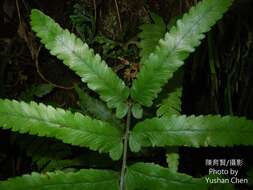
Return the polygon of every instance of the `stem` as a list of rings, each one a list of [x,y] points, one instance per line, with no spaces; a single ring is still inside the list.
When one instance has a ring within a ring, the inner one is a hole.
[[[66,87],[56,84],[50,81],[41,73],[39,65],[39,59],[38,61],[40,52],[42,46],[40,46],[37,50],[36,54],[35,55],[35,64],[37,72],[41,78],[43,80],[51,85],[56,88],[67,90],[71,90],[74,89],[74,86]]]
[[[115,5],[116,9],[116,11],[118,19],[120,31],[121,33],[123,31],[122,26],[121,19],[119,11],[119,9],[118,5],[117,0],[114,0]]]
[[[96,0],[93,0],[94,14],[94,18],[96,24],[97,16],[97,9]]]
[[[125,190],[125,176],[127,160],[127,151],[128,145],[129,131],[131,123],[131,103],[129,103],[129,105],[127,117],[126,127],[124,136],[124,140],[123,155],[122,166],[121,170],[120,183],[120,190]]]
[[[20,9],[18,0],[16,0],[16,5],[17,11],[18,13],[19,23],[20,25],[22,21],[21,18]]]

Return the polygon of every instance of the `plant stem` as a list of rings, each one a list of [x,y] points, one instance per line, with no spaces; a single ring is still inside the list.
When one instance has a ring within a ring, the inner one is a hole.
[[[97,16],[97,9],[96,0],[93,0],[94,14],[94,18],[95,24],[96,26]]]
[[[114,0],[115,5],[116,9],[116,11],[118,19],[120,31],[121,33],[123,31],[122,26],[121,19],[119,11],[119,9],[118,5],[117,0]]]
[[[125,190],[125,176],[127,160],[127,153],[128,145],[129,131],[131,123],[131,104],[129,101],[129,106],[128,110],[126,126],[124,137],[123,155],[122,166],[121,170],[120,183],[120,190]]]

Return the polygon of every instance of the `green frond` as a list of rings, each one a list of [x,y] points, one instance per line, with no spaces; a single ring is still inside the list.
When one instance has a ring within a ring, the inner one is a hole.
[[[123,118],[127,113],[129,109],[128,105],[126,103],[122,103],[118,105],[116,113],[116,117],[119,118]]]
[[[205,37],[204,33],[208,32],[211,28],[222,16],[226,12],[228,8],[232,3],[233,0],[203,0],[194,7],[190,9],[189,13],[185,14],[181,20],[178,20],[176,26],[172,27],[169,33],[166,33],[164,39],[159,41],[159,43],[154,52],[150,54],[148,58],[144,62],[139,74],[138,74],[137,78],[133,83],[131,90],[131,97],[136,101],[141,104],[145,106],[152,106],[153,101],[161,90],[162,86],[167,83],[168,80],[173,77],[173,73],[180,67],[183,65],[184,61],[195,48],[199,45],[201,40]]]
[[[166,162],[168,163],[168,167],[171,172],[177,172],[178,170],[179,161],[179,157],[180,157],[178,153],[167,153],[166,156]]]
[[[22,102],[13,101],[0,99],[0,128],[6,129],[10,129],[15,132],[24,133],[29,133],[30,135],[34,135],[55,138],[69,144],[90,148],[92,150],[96,150],[100,152],[109,152],[111,157],[114,159],[119,159],[122,153],[122,132],[118,128],[113,126],[108,123],[92,119],[79,113],[71,113],[70,111],[66,111],[62,109],[56,109],[50,106],[47,106],[33,102],[29,104]]]
[[[97,119],[104,121],[115,123],[116,125],[120,125],[120,120],[118,120],[114,114],[105,104],[105,103],[98,99],[92,97],[77,86],[75,86],[75,90],[77,93],[79,97],[79,103],[81,108],[84,113],[89,115]]]
[[[160,117],[162,116],[166,116],[168,117],[175,114],[176,115],[180,115],[181,109],[181,104],[182,88],[179,88],[174,91],[170,93],[169,93],[168,97],[164,100],[157,111],[156,115]]]
[[[108,190],[108,186],[110,190],[118,190],[118,175],[116,172],[90,169],[85,169],[78,172],[72,172],[66,173],[59,171],[52,173],[47,173],[43,174],[33,173],[30,175],[24,175],[20,177],[12,178],[6,181],[0,181],[0,189],[3,190],[70,190],[68,189],[77,190]]]
[[[203,147],[212,146],[223,146],[246,145],[253,145],[253,121],[238,117],[226,116],[225,117],[208,115],[209,116],[188,116],[190,117],[182,116],[178,116],[174,115],[170,117],[167,117],[148,119],[144,121],[137,124],[133,130],[130,137],[130,146],[132,151],[139,151],[141,147],[158,146],[158,147],[169,146],[185,146],[196,147],[205,146]]]
[[[156,13],[151,13],[151,17],[153,21],[153,23],[148,23],[144,24],[139,28],[142,30],[138,35],[140,39],[139,48],[141,49],[140,53],[141,59],[141,65],[155,49],[158,44],[159,40],[163,38],[166,32],[166,25],[163,20],[160,16],[155,14]]]
[[[50,165],[56,161],[54,160],[61,161],[61,159],[63,159],[67,158],[72,155],[72,153],[71,146],[68,145],[58,141],[50,140],[47,138],[43,138],[35,136],[21,135],[15,135],[15,146],[19,147],[19,149],[26,153],[26,155],[32,159],[32,163],[37,167],[38,171],[41,171],[43,168],[43,171],[49,171],[44,169],[48,165]],[[60,168],[53,168],[55,169],[50,171],[53,171],[57,169],[62,169]]]
[[[135,118],[140,119],[143,117],[143,110],[141,106],[142,105],[137,104],[133,104],[131,108],[131,110],[132,114]]]
[[[183,174],[172,172],[167,168],[164,168],[158,165],[150,163],[138,163],[128,167],[127,172],[127,184],[128,190],[170,190],[168,189],[175,190],[208,190],[208,184],[203,180],[205,179],[197,179],[193,178],[190,176]]]
[[[89,48],[87,44],[83,42],[73,34],[72,34],[67,30],[63,30],[55,21],[38,10],[32,10],[31,19],[31,24],[33,31],[35,31],[37,36],[42,39],[41,41],[50,52],[53,55],[62,60],[64,64],[74,71],[80,76],[83,82],[87,83],[88,87],[99,94],[102,100],[106,101],[109,108],[118,108],[118,106],[126,101],[129,95],[129,90],[121,79],[113,72],[111,68],[107,66],[105,62],[101,60],[101,57],[97,54],[95,55],[93,50]]]
[[[73,155],[73,151],[70,156],[67,156],[59,158],[54,158],[46,156],[43,157],[39,156],[33,156],[32,159],[34,165],[36,165],[37,171],[41,173],[49,172],[58,170],[71,171],[76,171],[78,167],[79,168],[91,168],[89,167],[94,166],[97,168],[112,168],[115,164],[115,162],[105,155],[99,155],[99,153],[95,152],[89,152],[85,151],[79,155]]]
[[[61,160],[56,160],[45,157],[41,157],[43,158],[38,158],[35,160],[32,161],[36,164],[37,169],[42,173],[52,171],[58,170],[62,170],[67,168],[76,167],[81,167],[79,162],[75,160],[72,159],[72,160],[65,159]]]
[[[38,85],[33,85],[21,93],[20,97],[19,98],[24,101],[29,101],[33,100],[34,97],[38,97],[40,98],[50,93],[54,90],[54,87],[50,84],[40,84]]]

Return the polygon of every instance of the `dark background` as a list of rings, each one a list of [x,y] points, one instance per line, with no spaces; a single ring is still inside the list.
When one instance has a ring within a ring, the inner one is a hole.
[[[93,47],[121,77],[125,78],[124,61],[138,63],[139,59],[136,44],[140,25],[150,19],[149,12],[154,12],[159,15],[168,23],[174,18],[181,15],[197,2],[197,0],[96,0],[45,0],[41,1],[33,0],[0,0],[0,97],[13,99],[38,101],[64,108],[79,109],[77,93],[73,90],[73,84],[80,84],[80,79],[44,49],[31,31],[29,24],[29,16],[32,8],[38,8],[53,18],[64,27],[75,33]],[[204,115],[211,114],[231,115],[244,116],[253,120],[253,3],[253,0],[237,0],[226,15],[212,30],[199,48],[188,58],[184,67],[182,107],[184,114]],[[240,170],[241,176],[246,176],[247,171],[253,166],[253,147],[243,147],[229,148],[202,148],[198,149],[186,148],[180,148],[180,171],[197,177],[208,174],[205,165],[205,159],[225,158],[229,159],[238,158],[244,160],[244,165]],[[21,145],[20,141],[26,141],[29,137],[25,135],[18,135],[9,131],[0,130],[0,180],[38,170],[26,149],[27,144]],[[28,95],[32,86],[46,83],[51,85],[55,88],[41,97]],[[153,154],[141,159],[145,161],[158,162],[164,165],[164,158],[158,159],[164,155],[163,151],[158,150]],[[99,34],[110,40],[111,49],[95,39]],[[72,157],[80,154],[81,150],[71,146]],[[247,186],[239,185],[237,189],[251,189]],[[103,165],[95,166],[103,169]],[[133,157],[133,161],[140,159]],[[91,166],[87,163],[87,167]]]

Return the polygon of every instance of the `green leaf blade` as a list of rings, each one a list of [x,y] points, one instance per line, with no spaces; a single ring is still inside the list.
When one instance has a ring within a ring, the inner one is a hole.
[[[100,56],[96,54],[89,48],[87,44],[83,42],[73,34],[71,34],[68,30],[64,30],[48,16],[44,15],[41,11],[37,10],[32,10],[31,19],[31,24],[33,31],[35,31],[37,36],[40,37],[41,41],[50,52],[53,55],[62,60],[64,64],[74,71],[80,76],[83,82],[87,83],[88,87],[96,92],[100,95],[101,99],[107,102],[108,108],[117,108],[121,104],[126,101],[129,95],[129,90],[121,79],[108,67],[104,61],[102,61]]]
[[[165,99],[162,103],[157,111],[157,116],[162,117],[160,116],[164,116],[168,117],[171,116],[175,114],[176,115],[180,115],[181,109],[181,104],[182,88],[179,88],[174,91],[170,93],[169,92],[168,98]]]
[[[218,21],[227,10],[230,5],[232,4],[233,0],[203,0],[194,7],[190,9],[189,13],[184,15],[182,19],[178,21],[176,26],[171,28],[170,32],[165,34],[165,38],[159,41],[159,44],[156,48],[154,52],[150,54],[148,58],[144,60],[143,66],[135,81],[133,83],[131,90],[131,97],[136,101],[142,105],[147,106],[151,106],[153,102],[153,99],[157,98],[158,93],[160,92],[162,87],[169,79],[173,77],[173,73],[180,67],[183,65],[184,61],[195,48],[199,45],[201,40],[205,37],[204,33],[208,32],[213,25]]]
[[[223,146],[246,145],[253,145],[253,121],[243,118],[228,116],[223,117],[219,116],[214,116],[210,115],[206,116],[190,116],[190,117],[174,115],[170,117],[166,117],[150,119],[144,121],[137,124],[133,130],[130,137],[130,146],[132,151],[138,151],[142,147],[146,147],[155,146],[159,147],[170,146],[182,146],[197,147],[204,146],[202,147],[213,146]]]
[[[176,172],[178,171],[179,161],[179,154],[177,153],[167,153],[166,156],[166,160],[168,164],[169,170],[172,172]]]
[[[111,157],[114,159],[119,159],[122,153],[123,146],[122,143],[122,132],[117,128],[108,123],[92,119],[79,113],[74,114],[69,111],[66,111],[62,109],[56,109],[50,106],[46,106],[42,104],[38,104],[34,102],[28,103],[6,100],[0,100],[0,127],[4,129],[10,129],[15,132],[24,133],[29,133],[30,135],[34,135],[55,138],[64,142],[65,143],[89,148],[96,151],[103,152],[109,152]]]
[[[145,63],[144,62],[148,57],[155,49],[158,44],[159,40],[164,37],[164,36],[166,32],[166,25],[161,17],[153,13],[151,13],[151,17],[154,22],[155,23],[150,23],[144,24],[139,28],[142,30],[140,34],[138,35],[141,41],[140,42],[139,47],[141,50],[140,54],[141,58],[141,64]]]
[[[30,175],[24,175],[21,177],[12,178],[6,181],[0,181],[0,189],[3,190],[62,190],[67,190],[71,189],[76,190],[107,190],[109,186],[111,190],[118,190],[118,175],[116,172],[110,171],[96,170],[92,169],[86,170],[85,169],[78,172],[72,172],[66,173],[59,171],[52,173],[51,172],[43,174],[33,173]]]
[[[110,122],[114,123],[118,125],[121,125],[120,120],[118,120],[111,110],[108,108],[107,107],[103,101],[102,103],[102,101],[92,97],[87,93],[77,86],[75,86],[75,90],[79,97],[79,103],[81,108],[84,113],[89,115],[95,118],[103,121]]]
[[[158,165],[149,163],[138,163],[128,167],[127,174],[127,184],[128,190],[166,190],[170,189],[185,190],[208,190],[208,184],[205,183],[204,179],[195,179],[190,176],[183,174],[172,172],[167,168],[164,168]]]
[[[131,111],[133,115],[136,119],[141,119],[143,116],[143,111],[142,107],[138,104],[134,104],[133,106],[132,104]]]

